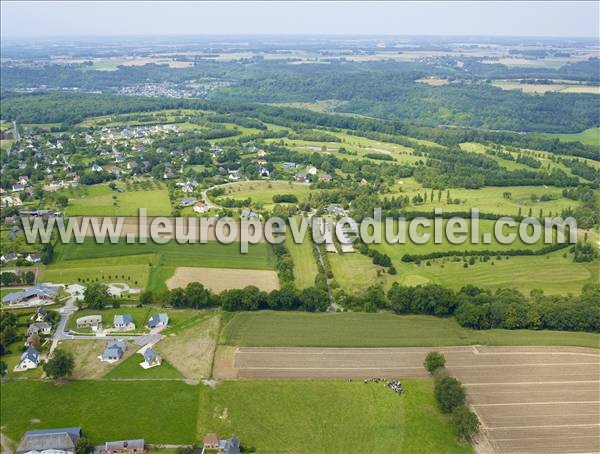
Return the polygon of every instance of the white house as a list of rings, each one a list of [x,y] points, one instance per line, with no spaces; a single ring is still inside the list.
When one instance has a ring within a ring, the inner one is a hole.
[[[162,360],[158,353],[149,346],[143,353],[144,361],[139,365],[143,368],[146,369],[160,365]]]
[[[20,362],[14,370],[21,371],[32,369],[37,367],[40,361],[39,353],[33,346],[29,346],[25,352],[21,355]]]
[[[156,314],[151,316],[148,321],[147,325],[149,329],[160,327],[164,327],[168,325],[169,319],[168,314],[164,313],[159,313],[161,314]]]
[[[92,166],[91,170],[94,172],[101,172],[103,170],[101,166],[95,163]]]
[[[122,315],[115,315],[113,324],[116,329],[122,331],[126,331],[135,329],[135,324],[130,314],[124,314]]]
[[[127,349],[127,344],[122,341],[109,341],[105,349],[100,357],[100,361],[112,363],[118,361],[123,357],[124,353]]]

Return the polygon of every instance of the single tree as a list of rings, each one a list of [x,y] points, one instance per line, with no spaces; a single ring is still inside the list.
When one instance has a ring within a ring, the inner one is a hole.
[[[434,374],[436,370],[445,366],[445,358],[443,354],[438,352],[429,352],[426,357],[424,362],[424,366],[430,374]]]
[[[58,349],[54,351],[52,356],[44,365],[44,370],[50,378],[57,379],[68,377],[72,374],[74,367],[74,359],[72,353]]]

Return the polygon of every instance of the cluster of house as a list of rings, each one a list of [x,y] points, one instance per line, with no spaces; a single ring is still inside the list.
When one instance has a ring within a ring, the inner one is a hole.
[[[20,305],[21,306],[30,306],[35,305],[35,306],[51,304],[57,296],[59,292],[59,287],[47,285],[39,284],[38,285],[30,287],[17,291],[9,293],[2,298],[2,303],[14,306]]]
[[[0,263],[4,265],[17,260],[22,257],[29,263],[37,263],[41,262],[41,253],[30,253],[22,254],[13,252],[11,253],[7,253],[0,256]],[[13,233],[13,237],[15,236]]]
[[[197,213],[206,213],[209,209],[208,205],[202,201],[198,201],[195,197],[185,197],[180,201],[179,206],[183,208],[188,207],[192,207],[192,210]]]
[[[35,430],[25,432],[16,449],[16,454],[76,454],[78,442],[83,436],[82,429],[78,427]],[[148,451],[144,439],[132,439],[128,440],[109,441],[93,447],[93,454],[142,454]],[[194,454],[203,454],[209,451],[217,452],[219,454],[240,454],[240,440],[234,436],[228,439],[220,439],[217,434],[211,433],[204,436],[202,448],[196,449]]]
[[[21,355],[19,363],[15,366],[14,370],[18,372],[20,371],[24,371],[38,367],[41,359],[40,354],[33,345],[33,336],[38,336],[42,335],[46,336],[51,334],[52,329],[52,325],[48,320],[48,313],[43,307],[38,307],[31,318],[32,322],[27,329],[27,339],[25,343],[26,349]]]
[[[220,439],[217,434],[213,433],[208,433],[203,439],[203,446],[202,453],[208,450],[216,451],[219,454],[240,454],[240,441],[237,437],[233,436],[228,439]]]
[[[77,445],[83,434],[81,428],[77,427],[71,428],[63,428],[27,431],[24,435],[16,449],[16,454],[76,454],[77,450]],[[144,439],[135,439],[131,440],[108,441],[101,445],[95,446],[93,450],[94,454],[140,454],[146,451]]]

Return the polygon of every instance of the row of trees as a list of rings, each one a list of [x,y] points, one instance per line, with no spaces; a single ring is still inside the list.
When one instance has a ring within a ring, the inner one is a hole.
[[[466,405],[466,393],[465,389],[459,380],[449,375],[445,367],[445,359],[444,355],[438,352],[429,352],[424,362],[424,366],[434,378],[434,395],[441,412],[451,415],[451,422],[458,436],[461,441],[472,441],[474,436],[479,433],[480,422],[476,414],[469,409]]]
[[[416,313],[443,316],[454,315],[461,326],[477,329],[501,328],[510,329],[541,329],[596,332],[600,331],[600,284],[588,284],[584,287],[580,296],[544,296],[541,290],[533,291],[529,299],[515,289],[499,289],[494,292],[469,285],[456,292],[435,284],[413,287],[407,287],[394,283],[387,294],[387,306],[399,314]]]

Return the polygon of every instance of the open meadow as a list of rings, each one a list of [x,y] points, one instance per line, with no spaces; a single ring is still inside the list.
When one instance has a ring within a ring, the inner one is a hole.
[[[344,313],[322,314],[262,311],[254,313],[250,312],[236,313],[233,317],[222,329],[220,340],[223,345],[278,347],[397,347],[471,345],[567,345],[600,348],[600,334],[571,332],[493,329],[489,330],[473,330],[460,327],[454,319],[419,315],[396,315],[389,313]]]
[[[156,182],[156,184],[148,184],[144,186],[136,185],[130,185],[126,187],[122,184],[118,186],[123,192],[113,191],[108,185],[102,184],[91,186],[66,189],[60,192],[69,198],[69,205],[66,211],[66,215],[71,216],[137,216],[139,208],[146,208],[148,216],[162,216],[171,214],[171,207],[167,189],[163,187],[161,183]]]

